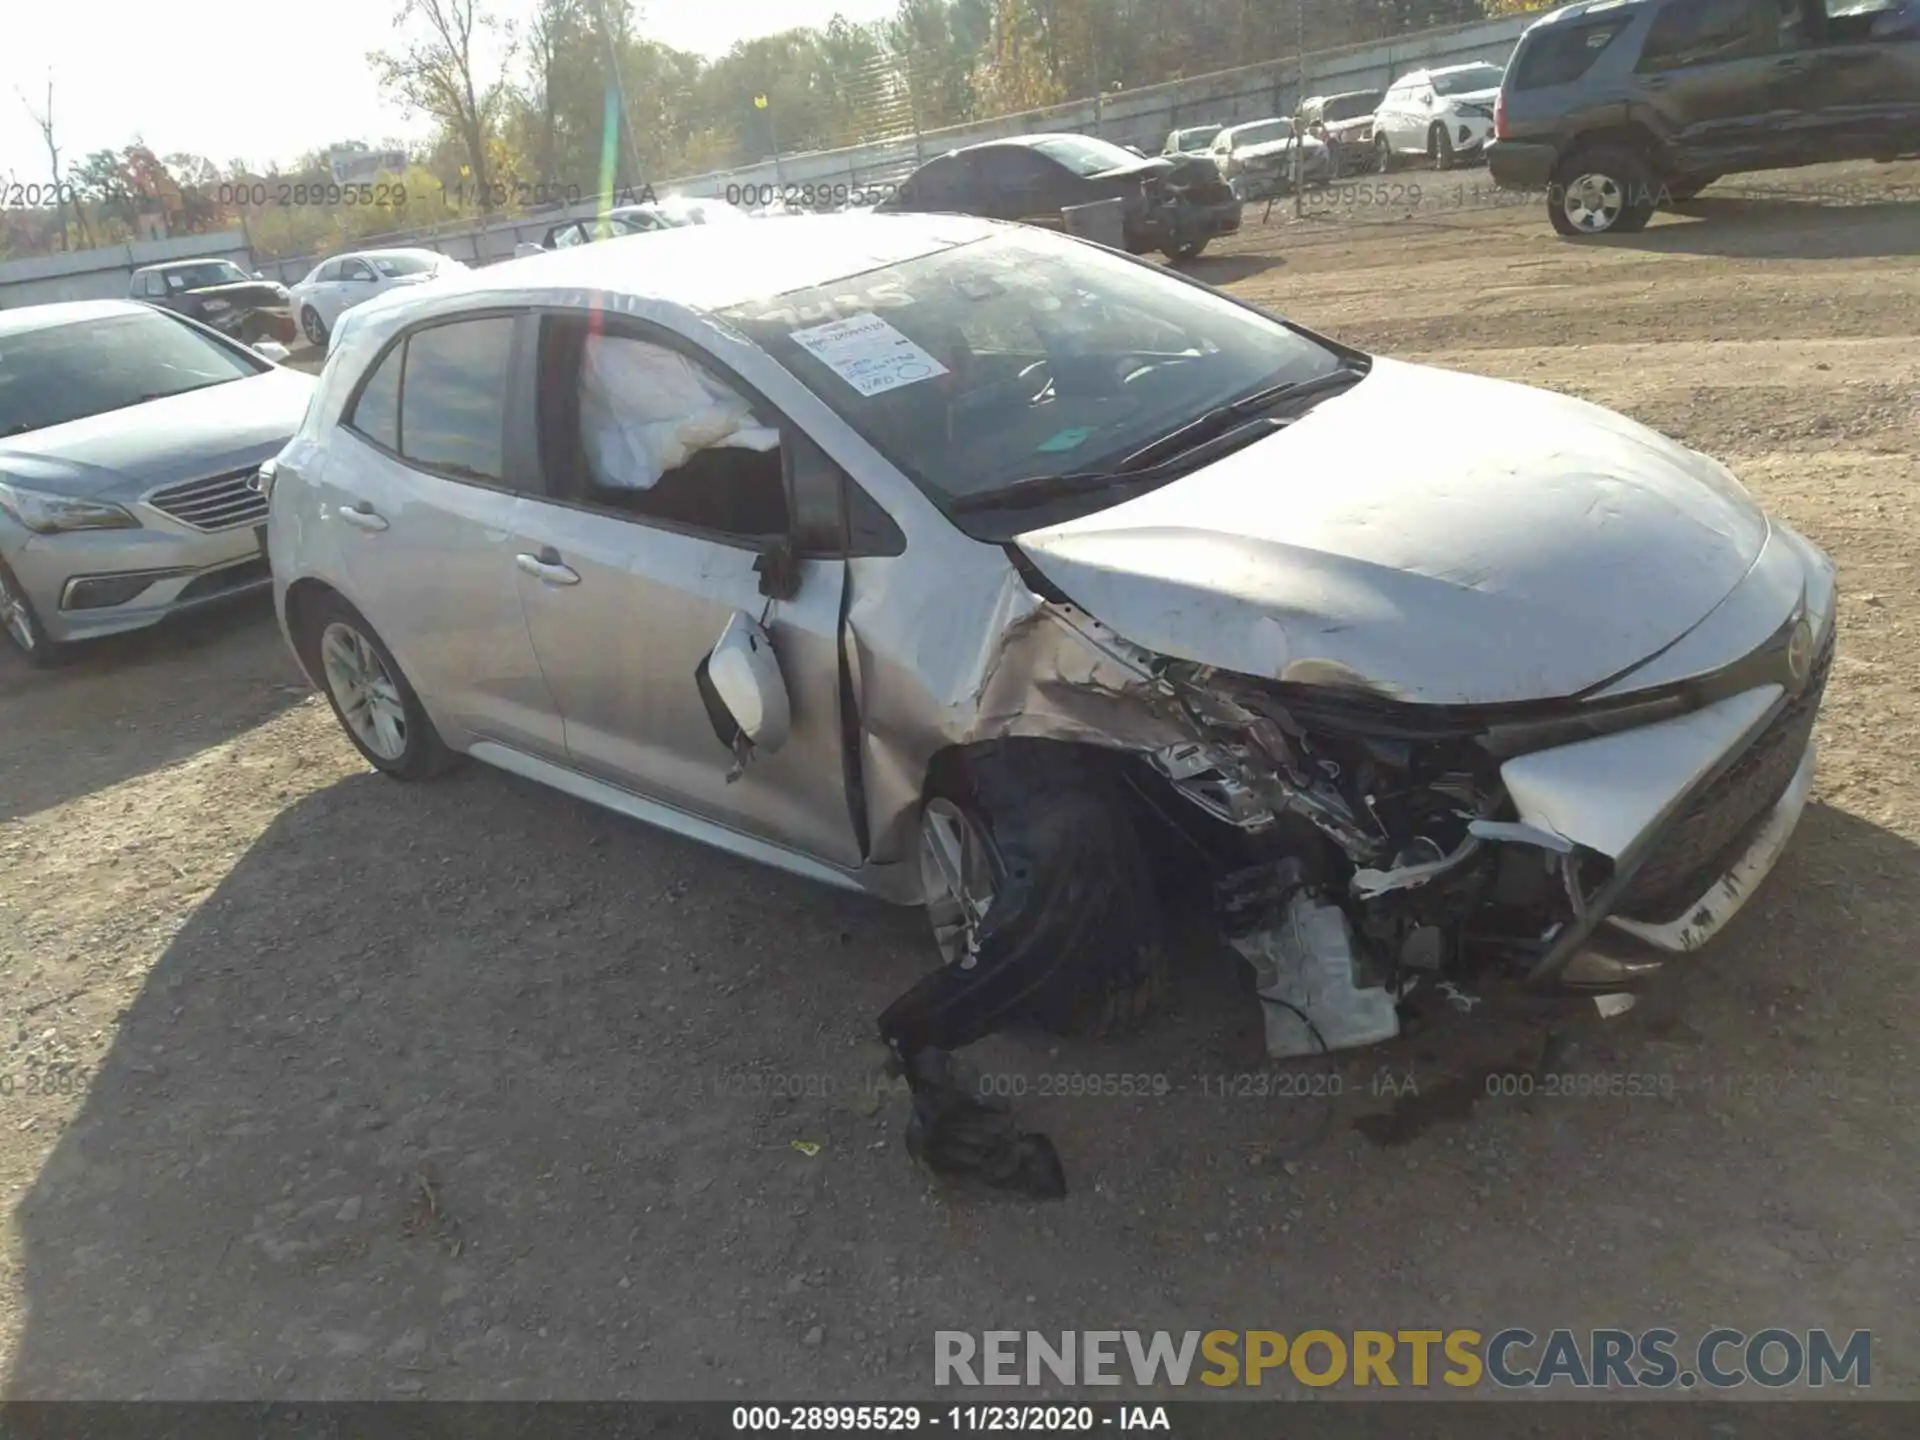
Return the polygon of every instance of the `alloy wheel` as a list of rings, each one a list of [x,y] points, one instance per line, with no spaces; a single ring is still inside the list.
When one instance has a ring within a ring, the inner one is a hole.
[[[969,816],[947,799],[930,799],[922,813],[920,861],[928,915],[940,953],[948,963],[971,969],[977,957],[979,927],[994,900],[994,867],[987,841]]]
[[[302,329],[308,341],[315,346],[325,345],[327,332],[316,311],[309,306],[302,310],[301,321]]]
[[[320,647],[322,665],[332,697],[347,725],[367,749],[387,762],[399,762],[408,750],[406,707],[396,684],[375,646],[351,624],[334,620],[322,632]]]
[[[1563,213],[1574,231],[1591,234],[1603,233],[1612,228],[1619,219],[1625,204],[1625,194],[1620,182],[1608,174],[1582,173],[1565,185],[1561,200]]]

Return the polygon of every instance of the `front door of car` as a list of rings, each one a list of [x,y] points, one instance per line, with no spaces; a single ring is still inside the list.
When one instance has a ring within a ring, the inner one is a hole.
[[[381,288],[378,276],[371,265],[360,259],[349,259],[342,262],[339,281],[332,286],[334,294],[333,307],[335,319],[345,311],[373,297]]]
[[[862,860],[848,805],[841,723],[840,626],[845,558],[792,558],[788,473],[802,446],[798,435],[768,451],[731,447],[700,449],[638,489],[629,463],[652,466],[665,458],[615,418],[665,412],[673,373],[657,385],[647,378],[657,356],[673,372],[683,343],[654,332],[593,335],[578,317],[549,316],[541,338],[539,424],[550,499],[539,505],[518,577],[524,613],[542,669],[561,709],[571,765],[586,774],[736,831],[839,865],[854,867]],[[702,683],[703,664],[738,616],[769,634],[791,724],[777,748],[757,750],[738,771]],[[720,394],[743,393],[712,366],[700,367]],[[757,401],[752,416],[765,426],[780,423]],[[589,340],[607,360],[587,362]]]
[[[1821,151],[1817,158],[1887,158],[1920,150],[1920,10],[1895,4],[1863,7],[1859,0],[1779,0],[1782,5],[1804,10],[1801,29],[1806,57],[1802,94],[1810,131]]]
[[[1779,0],[1668,0],[1650,27],[1636,64],[1637,82],[1666,137],[1678,171],[1689,174],[1725,173],[1797,162],[1810,143],[1796,86],[1803,77],[1807,54],[1781,47]]]
[[[361,389],[319,477],[323,516],[346,569],[348,597],[385,641],[439,723],[558,762],[565,759],[564,734],[555,700],[541,673],[521,606],[515,557],[533,544],[522,526],[540,479],[523,414],[508,404],[517,355],[515,319],[503,314],[424,326],[391,348]]]

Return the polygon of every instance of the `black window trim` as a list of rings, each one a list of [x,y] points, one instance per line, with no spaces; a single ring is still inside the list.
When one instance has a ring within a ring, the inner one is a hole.
[[[452,473],[404,454],[403,422],[407,356],[402,352],[396,396],[395,447],[391,447],[352,423],[364,390],[396,350],[403,350],[414,334],[443,326],[487,319],[507,319],[515,323],[509,349],[508,382],[511,391],[522,371],[520,348],[523,342],[524,320],[530,312],[521,307],[491,306],[457,313],[432,317],[407,327],[390,337],[356,379],[341,412],[339,427],[384,456],[409,469],[448,482],[495,493],[535,499],[551,499],[539,490],[527,490],[504,477],[497,483],[484,482],[467,473]],[[506,423],[514,408],[510,392],[502,409],[501,455],[504,469],[514,448]]]
[[[787,544],[795,544],[794,530],[798,519],[794,468],[801,452],[794,436],[820,454],[840,475],[842,545],[832,550],[795,546],[794,558],[838,560],[902,554],[907,546],[897,522],[805,428],[713,353],[671,329],[636,316],[595,311],[604,323],[604,335],[658,345],[700,366],[744,398],[757,415],[781,431],[782,482],[788,522]],[[546,453],[535,434],[533,445],[542,475],[541,502],[758,554],[766,552],[770,536],[753,537],[558,495],[544,473]],[[886,517],[890,532],[880,544],[857,547],[851,541],[850,518],[855,492],[864,497],[867,510]],[[537,364],[541,328],[549,318],[580,323],[589,321],[589,312],[561,305],[536,305],[528,314],[534,322],[531,363]],[[529,420],[537,425],[537,413]]]

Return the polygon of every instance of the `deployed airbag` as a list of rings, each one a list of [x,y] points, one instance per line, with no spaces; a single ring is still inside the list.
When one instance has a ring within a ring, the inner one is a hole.
[[[690,361],[668,349],[628,338],[593,334],[586,339],[582,358],[581,431],[589,460],[599,484],[620,489],[648,489],[699,450],[714,447],[744,448],[764,452],[778,448],[779,431],[759,423],[747,401]]]

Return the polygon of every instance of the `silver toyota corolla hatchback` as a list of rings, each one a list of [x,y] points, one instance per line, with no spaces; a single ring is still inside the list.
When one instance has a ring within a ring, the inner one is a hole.
[[[1723,466],[1602,408],[1524,387],[1366,356],[1164,269],[1055,234],[963,218],[838,216],[638,237],[498,266],[348,314],[303,427],[271,468],[270,556],[289,642],[367,759],[397,778],[427,777],[461,753],[749,857],[926,909],[944,961],[880,1020],[918,1097],[937,1093],[946,1053],[1021,1015],[1054,1025],[1142,1014],[1163,971],[1159,892],[1177,875],[1210,883],[1224,937],[1251,963],[1276,1057],[1385,1040],[1427,995],[1525,986],[1614,994],[1717,933],[1776,861],[1805,804],[1834,626],[1834,568],[1818,548],[1763,513]],[[1050,1161],[1013,1136],[994,1178],[1045,1191]],[[950,1095],[920,1118],[952,1120]]]

